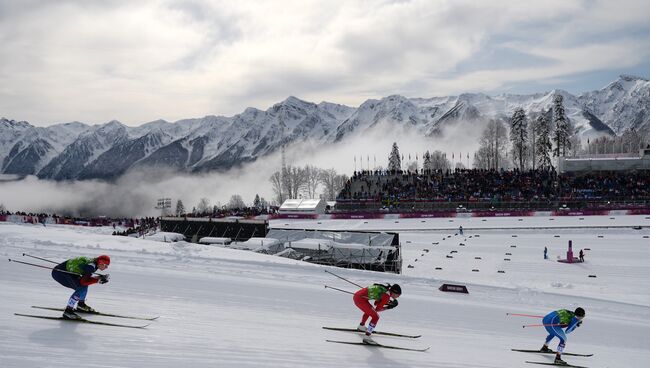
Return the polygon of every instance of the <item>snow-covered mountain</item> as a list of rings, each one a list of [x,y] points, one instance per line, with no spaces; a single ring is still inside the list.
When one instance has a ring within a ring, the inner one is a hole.
[[[619,135],[629,129],[650,133],[650,80],[624,75],[602,89],[575,96],[562,90],[526,95],[505,94],[494,96],[478,93],[432,98],[409,98],[397,95],[365,101],[357,108],[325,102],[317,104],[290,97],[264,111],[250,107],[233,117],[213,116],[181,120],[173,123],[162,120],[153,121],[137,127],[127,127],[116,121],[94,126],[75,122],[42,128],[34,127],[26,122],[0,119],[0,155],[1,173],[24,175],[34,174],[42,178],[61,180],[102,178],[113,179],[129,170],[147,166],[166,167],[189,172],[225,170],[275,152],[284,144],[312,141],[315,145],[338,144],[352,135],[365,133],[381,126],[390,125],[412,130],[427,136],[444,134],[445,129],[462,122],[474,124],[479,128],[491,119],[508,119],[516,108],[522,107],[531,116],[550,109],[555,94],[563,94],[566,113],[583,139],[605,135]]]

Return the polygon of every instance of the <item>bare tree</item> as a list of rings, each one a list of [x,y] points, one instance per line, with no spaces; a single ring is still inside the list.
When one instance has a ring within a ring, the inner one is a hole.
[[[203,197],[205,198],[201,198],[196,208],[197,213],[208,213],[210,210],[210,202],[207,198]]]
[[[506,128],[504,124],[501,120],[490,120],[488,123],[479,140],[479,149],[476,154],[474,162],[474,167],[484,169],[498,169],[506,166],[505,158],[507,155],[507,147]]]
[[[274,199],[277,203],[282,204],[286,198],[283,189],[283,183],[282,176],[280,171],[275,171],[269,179],[272,185],[272,189],[274,193]]]
[[[348,177],[344,175],[338,175],[335,169],[331,168],[332,169],[322,170],[321,173],[321,182],[324,187],[324,195],[325,199],[331,201],[335,200],[339,193],[344,187],[348,179]]]
[[[440,170],[445,171],[451,168],[451,162],[447,159],[445,154],[441,151],[437,150],[430,154],[431,165],[430,166],[432,170]]]
[[[299,198],[299,194],[306,184],[306,174],[305,169],[298,167],[288,165],[283,176],[283,183],[284,185],[283,192],[288,194],[288,198]]]
[[[227,205],[228,209],[241,209],[246,207],[246,205],[243,200],[240,194],[235,194],[233,195],[232,195]]]
[[[317,198],[317,191],[321,181],[321,172],[322,170],[314,166],[310,165],[306,165],[304,169],[305,181],[304,187],[305,193],[308,198]]]

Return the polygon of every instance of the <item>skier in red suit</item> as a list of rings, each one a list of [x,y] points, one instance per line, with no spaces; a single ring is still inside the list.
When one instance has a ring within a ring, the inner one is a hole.
[[[398,304],[397,299],[401,294],[401,287],[397,284],[374,284],[356,292],[353,297],[354,304],[364,312],[360,324],[357,329],[365,333],[363,342],[369,344],[377,344],[371,336],[378,322],[379,318],[378,312],[389,309],[395,308]],[[367,328],[365,325],[369,318],[372,318]],[[374,307],[369,300],[375,300]]]

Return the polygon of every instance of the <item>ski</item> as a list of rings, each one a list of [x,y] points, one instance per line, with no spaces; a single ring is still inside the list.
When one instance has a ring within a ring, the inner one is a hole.
[[[538,350],[517,349],[511,349],[512,351],[521,352],[531,353],[548,354],[556,354],[556,351],[542,352]],[[562,355],[570,356],[585,357],[590,357],[594,355],[595,354],[581,354],[564,352],[563,351]]]
[[[91,324],[110,326],[118,327],[133,328],[137,328],[139,329],[147,327],[149,325],[142,325],[138,326],[130,325],[118,324],[105,322],[95,321],[88,320],[83,318],[77,319],[70,319],[62,317],[57,317],[36,315],[13,313],[18,316],[37,318],[54,320],[58,320],[72,322]]]
[[[546,365],[563,367],[578,368],[589,368],[585,366],[574,365],[570,364],[558,364],[547,362],[540,362],[526,361],[526,363],[535,364]]]
[[[139,317],[122,315],[114,314],[100,312],[94,311],[96,312],[88,312],[79,310],[75,310],[76,313],[96,315],[118,318],[132,319],[153,321],[160,317]],[[39,306],[31,306],[31,308],[58,311],[64,311],[64,308],[47,307]]]
[[[362,342],[336,341],[338,340],[326,340],[327,342],[343,344],[355,345],[359,345],[371,347],[385,348],[390,349],[410,351],[423,352],[429,351],[430,347],[428,347],[424,349],[419,349],[402,347],[394,346],[379,344],[369,344]]]
[[[378,335],[409,338],[418,338],[422,336],[423,335],[411,335],[395,333],[390,332],[374,331],[373,334]],[[350,332],[365,333],[362,331],[360,331],[356,329],[350,328],[325,327],[321,327],[324,329],[329,330],[339,331]]]

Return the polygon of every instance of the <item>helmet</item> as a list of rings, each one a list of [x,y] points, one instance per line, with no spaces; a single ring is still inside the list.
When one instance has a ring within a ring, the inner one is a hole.
[[[100,255],[100,256],[96,258],[96,262],[98,265],[101,264],[110,265],[110,257],[107,255]]]
[[[585,310],[583,308],[579,307],[577,309],[576,307],[574,314],[579,317],[584,317],[585,315]]]
[[[389,290],[394,293],[396,294],[400,294],[401,296],[402,291],[400,286],[397,284],[393,284],[390,288]]]

